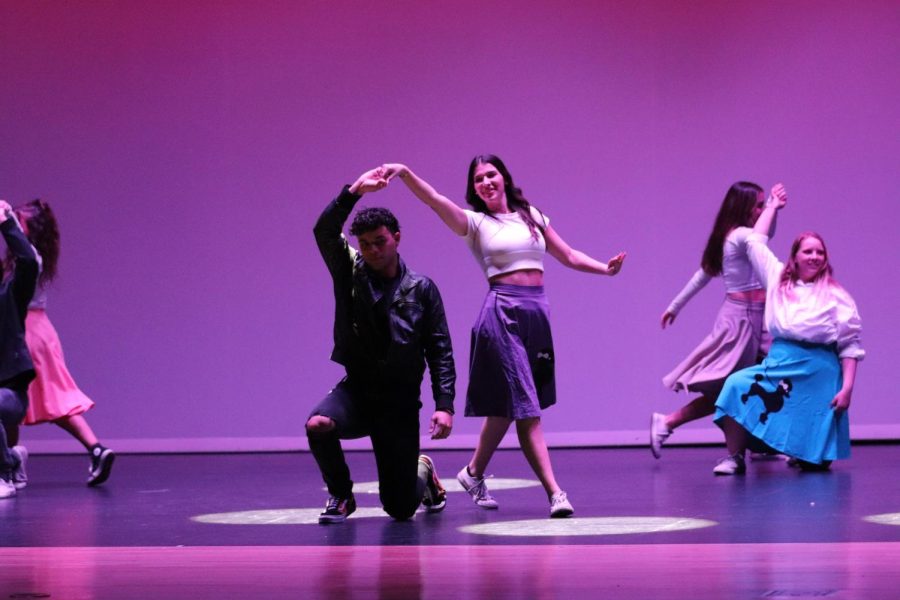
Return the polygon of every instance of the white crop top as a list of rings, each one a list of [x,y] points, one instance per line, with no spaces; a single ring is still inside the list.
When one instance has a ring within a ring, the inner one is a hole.
[[[748,257],[748,250],[747,241],[753,230],[748,227],[737,227],[727,235],[723,246],[722,277],[726,289],[726,293],[747,291],[764,287],[756,275]],[[713,278],[700,267],[693,276],[668,307],[667,312],[677,315],[683,306]]]
[[[469,247],[488,279],[501,274],[524,269],[535,269],[543,271],[543,259],[546,252],[546,242],[539,228],[536,241],[527,225],[518,212],[506,213],[498,213],[490,215],[463,209],[468,221],[467,231],[464,236]],[[549,225],[549,218],[532,206],[531,215],[541,229]]]

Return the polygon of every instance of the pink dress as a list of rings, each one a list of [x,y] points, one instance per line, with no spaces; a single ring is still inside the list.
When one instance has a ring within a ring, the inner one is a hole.
[[[44,308],[46,304],[46,291],[40,288],[29,308],[26,319],[26,344],[32,357],[37,377],[31,382],[28,390],[29,404],[24,421],[25,425],[33,425],[58,419],[62,417],[79,415],[93,407],[95,403],[79,389],[68,370],[65,363],[60,339]]]

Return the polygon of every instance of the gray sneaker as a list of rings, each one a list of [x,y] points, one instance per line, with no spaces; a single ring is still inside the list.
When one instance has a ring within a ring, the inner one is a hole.
[[[737,453],[739,454],[730,455],[720,460],[713,471],[715,475],[743,475],[746,471],[746,466],[744,457],[742,453]]]
[[[17,490],[25,489],[28,479],[26,469],[26,464],[28,457],[28,451],[24,446],[18,445],[10,448],[10,452],[17,461],[17,465],[12,471],[11,482]]]
[[[499,506],[496,500],[490,494],[486,486],[484,477],[477,478],[469,474],[467,466],[464,466],[458,474],[457,479],[460,484],[470,496],[475,504],[480,507],[486,509],[497,509]]]
[[[564,518],[569,517],[574,514],[574,510],[570,502],[568,501],[566,492],[560,491],[554,494],[553,494],[550,500],[550,518]]]
[[[663,444],[671,434],[673,432],[666,426],[665,419],[665,415],[658,413],[653,413],[651,417],[650,436],[650,446],[651,452],[655,458],[659,459],[661,455],[661,448]]]
[[[419,462],[424,468],[426,472],[426,480],[425,493],[423,497],[422,502],[427,512],[432,513],[440,512],[446,507],[446,492],[440,481],[433,462],[431,458],[424,454],[419,456]]]

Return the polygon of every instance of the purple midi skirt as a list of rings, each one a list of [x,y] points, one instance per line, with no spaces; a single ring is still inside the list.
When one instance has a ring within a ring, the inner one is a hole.
[[[492,284],[473,328],[471,338],[469,382],[467,393],[465,415],[506,417],[515,420],[540,417],[541,410],[556,403],[555,376],[555,361],[549,317],[549,307],[542,286],[522,286],[506,284]]]

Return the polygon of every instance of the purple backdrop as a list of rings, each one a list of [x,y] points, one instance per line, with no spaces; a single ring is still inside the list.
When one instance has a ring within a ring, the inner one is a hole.
[[[323,204],[361,171],[386,161],[405,161],[444,193],[461,200],[468,160],[485,151],[503,156],[525,193],[570,244],[604,260],[623,248],[630,253],[621,276],[611,280],[569,271],[551,260],[545,278],[554,316],[560,404],[544,416],[551,442],[643,441],[650,411],[671,409],[687,398],[664,390],[659,379],[706,334],[724,290],[717,280],[688,306],[672,329],[660,331],[659,315],[696,267],[716,209],[727,187],[737,179],[786,184],[791,198],[771,247],[782,257],[796,233],[811,228],[825,235],[839,278],[858,300],[869,356],[861,367],[852,411],[855,437],[900,437],[900,412],[889,371],[898,352],[897,282],[884,273],[895,270],[899,140],[900,7],[895,1],[699,2],[456,2],[444,9],[404,0],[389,3],[201,2],[8,2],[0,5],[0,132],[0,194],[15,204],[40,195],[53,203],[64,231],[60,278],[51,295],[50,315],[61,333],[70,369],[99,406],[87,416],[99,435],[128,449],[296,446],[308,410],[342,374],[329,360],[332,305],[329,280],[310,233]],[[392,207],[405,227],[401,251],[412,267],[434,277],[445,297],[460,372],[458,409],[464,405],[469,329],[487,286],[463,243],[398,183],[363,202]],[[76,443],[51,426],[24,431],[37,447],[74,449]],[[479,422],[459,416],[454,434],[459,444],[470,444]],[[690,426],[714,437],[709,421]]]

